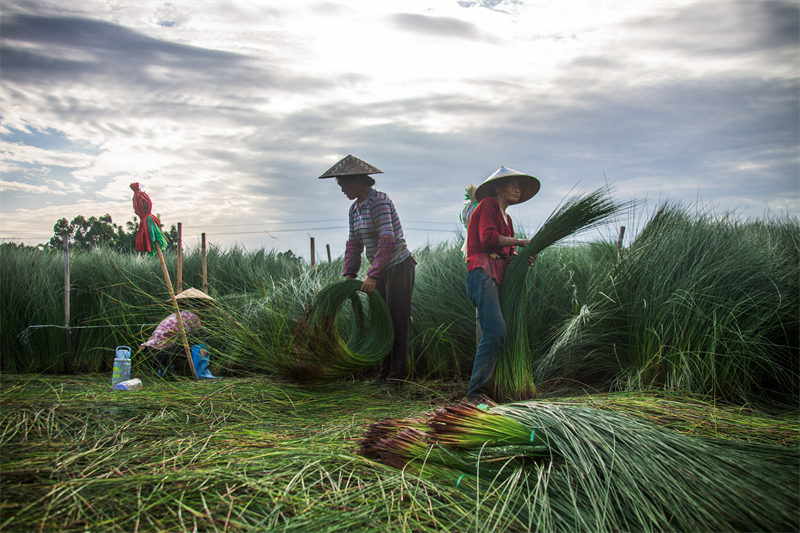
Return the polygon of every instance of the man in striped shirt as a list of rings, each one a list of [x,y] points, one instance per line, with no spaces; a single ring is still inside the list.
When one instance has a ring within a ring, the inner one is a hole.
[[[408,377],[408,335],[410,323],[411,303],[416,263],[406,244],[400,219],[390,198],[384,193],[373,189],[375,181],[369,174],[382,172],[378,169],[359,159],[349,155],[319,177],[335,177],[342,191],[349,199],[354,201],[349,210],[349,235],[345,250],[343,276],[347,278],[355,278],[360,270],[362,253],[366,253],[370,266],[361,287],[362,292],[371,293],[376,288],[387,303],[394,327],[394,340],[392,350],[383,360],[380,377],[397,386]]]

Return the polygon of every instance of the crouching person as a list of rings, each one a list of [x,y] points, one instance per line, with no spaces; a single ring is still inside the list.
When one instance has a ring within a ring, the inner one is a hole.
[[[175,296],[181,310],[180,315],[191,351],[192,359],[198,379],[216,379],[209,370],[209,359],[207,341],[208,333],[202,326],[199,315],[214,304],[215,300],[201,291],[193,288],[189,288]],[[158,376],[165,377],[173,373],[185,375],[190,375],[188,363],[179,329],[177,313],[173,313],[164,319],[155,329],[149,339],[140,345],[142,352],[153,359],[158,366]]]

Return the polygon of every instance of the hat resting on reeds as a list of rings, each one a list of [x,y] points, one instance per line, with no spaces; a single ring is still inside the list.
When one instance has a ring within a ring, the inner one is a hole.
[[[494,195],[494,186],[499,182],[507,178],[517,177],[521,177],[520,183],[521,191],[520,199],[515,204],[523,203],[531,198],[538,193],[540,186],[539,180],[535,177],[507,167],[502,166],[486,179],[475,191],[475,200],[479,202],[488,196]]]
[[[184,302],[212,304],[217,301],[202,291],[194,288],[188,288],[175,296],[175,300]]]
[[[353,176],[366,176],[373,186],[375,181],[369,174],[383,173],[383,171],[364,161],[351,155],[348,155],[335,164],[322,174],[318,179],[331,178],[335,178]]]

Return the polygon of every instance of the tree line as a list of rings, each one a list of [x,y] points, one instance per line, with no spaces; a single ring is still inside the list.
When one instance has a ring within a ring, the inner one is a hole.
[[[136,236],[139,224],[137,216],[121,225],[113,222],[112,218],[108,213],[99,217],[91,216],[88,219],[82,215],[78,215],[70,222],[65,218],[59,219],[53,227],[54,235],[50,239],[46,246],[50,248],[63,248],[65,239],[69,239],[70,248],[87,251],[91,251],[99,247],[109,248],[125,252],[134,252]],[[177,246],[178,237],[176,225],[172,225],[169,230],[164,232],[168,241],[167,250],[174,250]]]

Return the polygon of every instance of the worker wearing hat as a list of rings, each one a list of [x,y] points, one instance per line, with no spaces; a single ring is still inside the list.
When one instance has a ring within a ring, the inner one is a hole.
[[[176,301],[182,306],[188,308],[180,311],[181,318],[191,349],[193,362],[197,376],[201,379],[215,379],[208,368],[209,360],[206,346],[204,342],[208,335],[207,331],[202,327],[198,314],[204,309],[211,307],[216,301],[204,292],[194,288],[188,288],[175,296]],[[177,313],[172,313],[161,321],[154,331],[149,339],[140,345],[141,350],[151,353],[159,367],[158,372],[160,376],[167,376],[172,370],[174,364],[178,363],[179,368],[183,368],[186,358],[179,334],[179,329]]]
[[[384,299],[389,309],[394,328],[394,340],[391,352],[382,361],[380,377],[392,386],[398,386],[407,378],[408,364],[408,338],[411,310],[411,298],[413,289],[416,263],[407,246],[399,217],[389,196],[373,188],[375,181],[369,174],[383,173],[379,169],[349,154],[322,174],[319,178],[335,178],[345,196],[353,202],[349,211],[349,236],[345,247],[343,277],[356,278],[361,265],[361,256],[364,252],[370,264],[361,287],[362,292],[371,293],[376,288]]]
[[[539,191],[540,183],[536,177],[505,167],[500,167],[475,190],[475,200],[479,202],[470,215],[467,230],[467,270],[466,289],[471,300],[476,307],[481,331],[481,337],[477,347],[467,397],[468,401],[482,401],[486,398],[491,398],[490,381],[506,336],[506,326],[500,306],[499,293],[508,264],[515,254],[515,246],[528,246],[529,239],[516,239],[511,218],[506,212],[507,207],[527,201]]]

